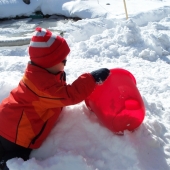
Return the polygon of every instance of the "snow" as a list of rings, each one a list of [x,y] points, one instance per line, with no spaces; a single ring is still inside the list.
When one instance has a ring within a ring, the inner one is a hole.
[[[145,103],[146,111],[146,115],[144,121],[140,127],[133,133],[126,131],[124,136],[119,136],[114,134],[103,126],[94,113],[89,111],[84,102],[64,108],[60,117],[53,130],[40,148],[32,152],[29,160],[24,162],[21,158],[13,158],[7,162],[10,170],[62,170],[152,170],[170,170],[170,164],[170,82],[170,9],[169,0],[126,0],[127,9],[129,18],[126,20],[123,1],[107,0],[32,0],[29,5],[24,4],[21,0],[0,0],[0,18],[9,18],[17,16],[29,16],[37,10],[41,10],[44,15],[53,14],[51,18],[37,19],[26,18],[17,20],[13,19],[0,21],[0,102],[4,99],[14,87],[16,87],[23,74],[29,59],[27,49],[29,41],[36,26],[48,28],[56,34],[62,32],[71,49],[65,69],[67,76],[67,82],[70,83],[80,75],[85,72],[90,72],[102,67],[113,68],[124,68],[131,72],[135,77],[137,81],[137,86]],[[70,17],[79,17],[83,19],[76,22],[62,18],[58,19],[58,14]]]

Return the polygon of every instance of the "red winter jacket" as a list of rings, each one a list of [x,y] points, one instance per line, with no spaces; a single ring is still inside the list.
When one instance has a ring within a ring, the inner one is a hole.
[[[12,90],[8,98],[4,99],[0,105],[0,135],[10,141],[27,148],[32,148],[34,149],[39,147],[47,136],[55,124],[59,116],[63,106],[72,105],[78,103],[82,101],[91,94],[95,87],[95,82],[91,74],[84,74],[79,77],[70,85],[66,85],[66,84],[63,78],[66,73],[62,72],[56,75],[50,73],[44,69],[38,67],[30,64],[28,66],[23,77],[18,86],[18,87]]]

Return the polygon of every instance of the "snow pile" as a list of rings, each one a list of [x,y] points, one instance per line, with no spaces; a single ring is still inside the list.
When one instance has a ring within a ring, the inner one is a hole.
[[[29,5],[23,2],[23,0],[0,0],[0,18],[9,18],[19,16],[29,16],[33,13],[39,11],[40,11],[45,15],[50,15],[55,14],[60,15],[64,15],[68,17],[90,18],[96,18],[100,17],[105,18],[105,17],[112,18],[125,18],[125,15],[124,4],[123,0],[118,1],[116,0],[106,0],[108,1],[100,0],[46,0],[30,0],[30,4]],[[132,0],[126,0],[126,4],[128,11],[128,13],[130,17],[135,15],[141,12],[144,16],[146,11],[150,13],[150,15],[146,17],[148,19],[149,17],[155,17],[155,15],[153,16],[151,10],[153,10],[161,8],[160,10],[168,9],[167,10],[170,14],[169,9],[170,9],[168,0],[140,0],[136,1]]]

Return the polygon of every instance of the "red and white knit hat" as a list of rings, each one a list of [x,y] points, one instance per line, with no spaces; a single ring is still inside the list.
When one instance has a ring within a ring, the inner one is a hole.
[[[69,48],[67,43],[64,38],[54,35],[48,30],[43,28],[37,27],[35,32],[32,38],[29,46],[29,50],[30,60],[34,63],[44,68],[49,68],[59,63],[65,59],[69,53],[70,52],[70,48]]]

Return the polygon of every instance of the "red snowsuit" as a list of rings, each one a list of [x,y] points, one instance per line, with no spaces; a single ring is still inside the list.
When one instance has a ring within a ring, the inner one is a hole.
[[[64,78],[65,73],[63,71],[56,75],[50,73],[44,69],[30,64],[28,64],[27,68],[24,75],[17,88],[12,90],[8,98],[4,99],[0,105],[0,135],[10,141],[24,147],[34,149],[39,147],[47,136],[55,124],[59,116],[63,106],[72,105],[78,103],[82,101],[91,94],[94,89],[96,85],[94,79],[91,75],[87,73],[82,75],[77,79],[70,85],[66,85]]]

